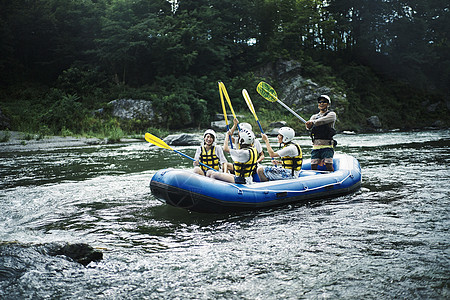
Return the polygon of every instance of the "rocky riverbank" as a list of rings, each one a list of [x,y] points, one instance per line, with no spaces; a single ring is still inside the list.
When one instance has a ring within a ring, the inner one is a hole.
[[[36,134],[32,134],[14,131],[0,131],[0,151],[24,151],[50,149],[57,149],[69,147],[82,147],[92,145],[100,145],[109,143],[107,139],[66,136],[67,137],[59,136],[46,136],[42,137]],[[121,139],[121,142],[142,141],[138,139]]]

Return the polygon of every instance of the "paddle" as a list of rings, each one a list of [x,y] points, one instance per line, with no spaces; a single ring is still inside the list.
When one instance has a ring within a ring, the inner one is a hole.
[[[224,116],[224,117],[226,124],[227,131],[231,130],[230,129],[228,121],[226,109],[224,101],[222,85],[223,87],[224,85],[220,80],[218,83],[219,88],[219,92],[221,101],[222,108]],[[233,145],[231,135],[229,135],[230,145],[231,145],[231,149],[233,149]]]
[[[146,141],[155,145],[161,148],[162,148],[174,151],[174,152],[194,161],[195,161],[195,159],[191,157],[172,148],[159,138],[149,133],[145,133],[145,139]],[[218,171],[200,162],[199,163],[199,164],[205,167],[214,171]]]
[[[277,102],[281,104],[283,106],[295,116],[304,123],[306,123],[306,121],[300,116],[285,104],[280,100],[278,99],[276,91],[268,84],[262,81],[258,84],[258,85],[256,90],[262,97],[271,102]]]
[[[249,95],[246,89],[243,89],[242,92],[242,94],[245,100],[247,105],[252,113],[260,129],[261,133],[265,134],[264,133],[264,132],[257,116],[253,105]]]
[[[224,94],[228,104],[232,113],[234,118],[236,119],[236,116],[234,111],[228,94],[224,84],[222,83],[224,82],[219,82],[219,84],[223,93]],[[238,127],[238,131],[240,131],[239,124],[236,126]]]

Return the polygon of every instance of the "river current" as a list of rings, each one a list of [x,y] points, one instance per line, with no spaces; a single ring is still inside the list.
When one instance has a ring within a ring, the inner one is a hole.
[[[220,215],[194,213],[165,205],[152,196],[148,185],[152,175],[162,167],[191,168],[192,162],[171,151],[152,146],[144,141],[105,145],[36,148],[32,146],[14,147],[0,144],[0,299],[450,299],[450,293],[450,130],[339,135],[337,152],[349,154],[357,158],[361,164],[363,177],[362,186],[356,193],[307,205],[292,205],[259,211]],[[86,243],[103,253],[103,259],[84,266],[62,255],[48,255],[45,249],[53,243]],[[296,138],[308,159],[311,148],[309,138]],[[175,147],[179,151],[194,156],[195,147]]]

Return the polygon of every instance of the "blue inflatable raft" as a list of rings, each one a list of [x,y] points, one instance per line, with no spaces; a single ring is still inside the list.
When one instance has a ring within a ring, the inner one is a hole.
[[[150,189],[156,198],[170,205],[193,211],[205,213],[223,213],[258,209],[295,203],[305,203],[326,198],[335,197],[351,193],[359,189],[361,184],[362,176],[359,162],[352,156],[337,153],[334,158],[334,172],[312,171],[308,160],[304,162],[298,179],[284,180],[265,182],[256,182],[250,185],[229,183],[194,174],[191,170],[169,169],[159,170],[152,178],[150,182]]]

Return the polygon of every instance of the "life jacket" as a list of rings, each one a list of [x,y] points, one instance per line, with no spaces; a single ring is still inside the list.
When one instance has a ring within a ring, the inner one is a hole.
[[[330,140],[330,145],[333,145],[333,137],[336,133],[336,130],[332,127],[332,123],[327,123],[329,124],[325,124],[317,126],[316,127],[315,124],[311,130],[310,136],[311,136],[313,143],[315,139]],[[327,111],[322,117],[326,116],[330,111]]]
[[[294,171],[300,171],[302,166],[302,151],[299,145],[295,143],[291,142],[290,142],[286,144],[282,147],[284,148],[290,145],[295,145],[297,149],[299,154],[296,156],[292,157],[286,156],[281,158],[283,168],[292,170],[292,176],[294,175]]]
[[[235,176],[244,178],[252,176],[252,175],[256,169],[257,165],[257,161],[258,155],[257,151],[255,147],[252,147],[248,149],[250,154],[250,157],[248,161],[244,163],[235,161],[234,164]]]
[[[215,152],[215,146],[212,146],[210,150],[208,151],[205,146],[201,146],[201,154],[199,160],[204,164],[218,171],[220,167],[219,163],[219,159]],[[200,164],[201,169],[206,172],[208,169]]]

